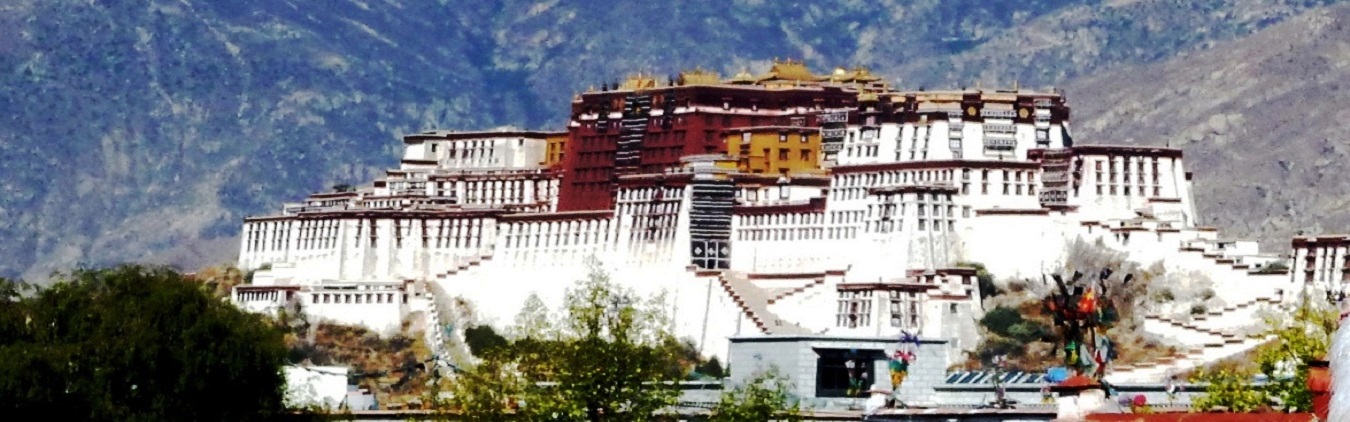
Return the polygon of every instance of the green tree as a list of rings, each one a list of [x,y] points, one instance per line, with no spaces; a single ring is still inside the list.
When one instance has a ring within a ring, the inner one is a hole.
[[[712,411],[710,422],[773,421],[798,421],[802,420],[798,401],[791,395],[791,387],[786,378],[780,374],[776,368],[757,372],[745,383],[724,392]]]
[[[517,319],[519,326],[511,329],[514,339],[502,352],[480,355],[478,364],[457,376],[452,407],[462,410],[471,418],[490,420],[514,413],[524,420],[613,420],[640,421],[658,419],[663,409],[674,404],[678,396],[678,382],[696,362],[686,365],[687,348],[668,332],[669,322],[662,310],[663,295],[644,302],[631,291],[612,282],[596,261],[591,260],[592,270],[587,279],[580,281],[568,291],[557,322],[551,325],[539,323],[547,312],[541,301],[532,299]],[[515,412],[508,408],[516,396],[524,403]]]
[[[1235,368],[1197,372],[1192,380],[1208,383],[1205,396],[1193,402],[1193,407],[1203,411],[1222,406],[1233,410],[1252,409],[1262,406],[1268,406],[1288,412],[1311,410],[1312,394],[1307,385],[1310,362],[1325,356],[1331,343],[1331,339],[1338,325],[1339,313],[1325,302],[1313,300],[1305,293],[1291,315],[1283,313],[1266,317],[1267,330],[1259,334],[1257,338],[1269,338],[1273,340],[1257,349],[1254,368]],[[1264,375],[1268,380],[1264,385],[1255,385],[1252,381],[1257,374]]]
[[[697,366],[696,371],[698,374],[717,379],[725,378],[725,371],[719,359],[715,356]]]
[[[230,297],[233,287],[246,283],[250,275],[236,267],[232,266],[214,266],[205,268],[193,274],[188,278],[195,280],[203,285],[213,297],[224,299]]]
[[[635,293],[612,282],[596,260],[591,260],[591,274],[567,292],[559,339],[549,350],[549,364],[553,379],[536,379],[542,382],[555,381],[556,385],[531,385],[528,392],[526,412],[532,415],[532,420],[549,419],[576,420],[617,420],[640,421],[653,419],[660,410],[675,403],[678,396],[677,382],[682,374],[677,371],[679,355],[670,353],[671,349],[663,346],[672,341],[667,319],[659,306],[642,302]]]
[[[498,421],[511,420],[520,413],[520,405],[525,393],[527,381],[517,367],[516,363],[495,357],[485,360],[471,369],[457,373],[456,380],[451,386],[453,398],[449,400],[450,408],[458,413],[456,420],[479,421]]]
[[[1252,384],[1252,372],[1229,368],[1198,371],[1192,378],[1193,381],[1207,383],[1204,395],[1194,398],[1192,402],[1192,407],[1201,411],[1222,408],[1235,412],[1243,413],[1253,411],[1269,403],[1269,399],[1262,389]]]
[[[284,380],[280,370],[286,359],[281,330],[259,315],[249,314],[210,296],[206,288],[165,267],[122,266],[108,269],[80,270],[57,276],[58,282],[27,297],[16,295],[11,282],[0,297],[0,393],[0,410],[7,414],[42,414],[54,420],[257,420],[274,418],[285,411],[283,403]]]
[[[542,300],[532,292],[527,298],[521,310],[515,318],[515,324],[509,332],[511,337],[518,339],[527,338],[544,339],[548,337],[552,321],[547,307]]]
[[[485,357],[501,353],[505,353],[509,344],[508,340],[496,333],[496,331],[489,326],[485,325],[481,325],[467,328],[464,335],[465,339],[465,343],[469,348],[471,353],[476,356]]]

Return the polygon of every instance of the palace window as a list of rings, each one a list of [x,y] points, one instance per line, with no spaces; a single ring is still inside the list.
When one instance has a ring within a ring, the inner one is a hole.
[[[890,318],[892,327],[899,327],[903,329],[918,329],[921,318],[921,314],[920,297],[918,293],[893,290],[889,292]]]
[[[868,394],[865,390],[873,384],[872,376],[876,373],[875,364],[880,361],[885,361],[887,358],[883,350],[847,349],[814,349],[818,356],[816,364],[816,397],[849,397],[850,384],[862,386],[856,397],[864,397]]]
[[[872,291],[863,290],[865,291],[844,291],[839,293],[837,322],[837,326],[850,328],[865,327],[870,326],[871,307],[872,301]]]

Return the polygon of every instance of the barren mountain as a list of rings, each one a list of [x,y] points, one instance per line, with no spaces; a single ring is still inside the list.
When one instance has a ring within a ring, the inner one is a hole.
[[[1229,143],[1227,149],[1194,149],[1206,211],[1216,211],[1216,225],[1241,227],[1243,233],[1278,234],[1312,224],[1312,213],[1336,209],[1334,195],[1304,200],[1321,173],[1337,167],[1326,154],[1280,154],[1289,162],[1269,168],[1251,165],[1275,154],[1268,141],[1337,153],[1343,145],[1329,140],[1338,110],[1316,104],[1343,104],[1334,86],[1343,46],[1334,40],[1324,1],[1264,0],[1173,1],[1169,0],[1032,0],[1013,2],[966,0],[683,1],[679,2],[557,1],[348,0],[318,3],[289,0],[142,0],[110,2],[71,0],[16,0],[0,3],[0,241],[0,276],[41,279],[54,269],[128,261],[168,262],[190,269],[233,260],[241,217],[273,210],[279,203],[337,183],[361,183],[395,162],[398,135],[434,128],[467,130],[509,125],[532,128],[561,127],[572,94],[639,70],[664,75],[699,66],[729,74],[748,67],[758,71],[776,57],[800,58],[821,72],[837,66],[866,65],[910,88],[973,85],[1063,86],[1073,78],[1105,71],[1107,76],[1070,84],[1082,133],[1155,143],[1165,136],[1196,138],[1198,145]],[[1310,65],[1326,67],[1329,76],[1280,81],[1280,77]],[[1309,10],[1320,12],[1261,33],[1272,41],[1249,43],[1246,36]],[[1103,106],[1122,101],[1149,105],[1152,118]],[[1192,68],[1218,69],[1249,80],[1209,81]],[[1224,179],[1208,171],[1227,164],[1253,167],[1238,177]],[[1221,56],[1240,46],[1270,63]],[[1115,67],[1140,65],[1169,75],[1149,77]],[[1258,108],[1228,95],[1234,91],[1265,99]],[[1323,180],[1316,189],[1339,193],[1339,181]],[[1159,89],[1178,92],[1154,98],[1136,91]],[[1310,124],[1275,124],[1278,115]],[[1269,228],[1243,226],[1264,220],[1271,213]]]
[[[1073,102],[1076,137],[1082,139],[1180,147],[1186,150],[1191,170],[1196,172],[1196,200],[1206,224],[1225,228],[1229,234],[1261,237],[1267,245],[1287,249],[1289,236],[1301,232],[1308,234],[1340,233],[1350,229],[1350,178],[1344,177],[1350,168],[1350,142],[1346,137],[1346,122],[1350,122],[1350,5],[1344,4],[1313,10],[1243,38],[1217,44],[1211,48],[1153,64],[1126,66],[1071,82],[1067,92]]]

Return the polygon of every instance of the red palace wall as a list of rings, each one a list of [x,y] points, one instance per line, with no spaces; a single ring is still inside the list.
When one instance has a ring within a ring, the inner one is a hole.
[[[580,101],[573,103],[569,136],[562,165],[563,171],[557,211],[612,210],[617,177],[626,174],[659,173],[666,169],[679,167],[681,158],[690,155],[727,152],[721,132],[732,128],[769,125],[817,126],[816,117],[822,109],[856,108],[857,93],[839,88],[814,86],[790,89],[767,89],[758,86],[702,85],[668,87],[639,91],[611,91],[585,94]],[[698,107],[698,111],[674,114],[676,107]],[[610,112],[622,112],[625,118],[616,119],[605,118]],[[582,119],[583,114],[601,114],[599,119]],[[805,107],[805,112],[785,110]]]

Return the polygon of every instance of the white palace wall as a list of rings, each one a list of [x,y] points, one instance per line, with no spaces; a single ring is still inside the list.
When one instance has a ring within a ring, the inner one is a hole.
[[[983,313],[972,277],[925,286],[921,273],[935,271],[943,278],[959,262],[979,262],[998,278],[1039,279],[1042,274],[1061,270],[1068,246],[1076,240],[1098,242],[1145,266],[1161,261],[1171,271],[1201,274],[1213,280],[1221,299],[1232,305],[1268,297],[1292,283],[1254,274],[1252,269],[1279,260],[1259,253],[1252,242],[1220,241],[1212,229],[1198,228],[1180,151],[1101,147],[1074,148],[1070,173],[1049,176],[1037,160],[989,159],[982,140],[988,130],[955,120],[880,125],[875,136],[857,129],[828,176],[778,180],[701,166],[699,170],[620,178],[614,211],[522,212],[557,189],[556,175],[540,171],[532,181],[479,179],[480,174],[428,178],[423,195],[458,198],[456,207],[419,207],[394,197],[376,207],[305,212],[245,220],[239,266],[250,269],[271,265],[258,279],[279,287],[306,286],[298,293],[322,318],[386,329],[413,312],[412,304],[382,295],[348,297],[346,282],[361,282],[359,289],[381,289],[379,282],[425,281],[473,303],[477,318],[502,328],[512,324],[528,296],[538,294],[556,313],[569,287],[589,274],[588,258],[597,258],[613,279],[646,299],[666,293],[665,307],[676,335],[693,339],[709,354],[725,355],[728,337],[750,337],[776,333],[887,336],[906,328],[962,348],[970,348],[978,338],[972,321]],[[871,326],[843,328],[839,321],[851,290],[903,295],[915,309],[892,314],[878,304]],[[728,260],[712,267],[697,249],[717,240],[709,212],[729,217]],[[1039,137],[1039,124],[995,130],[995,137]],[[251,310],[276,305],[259,291],[235,300]],[[1048,183],[1061,183],[1063,202],[1049,203],[1043,192]],[[891,323],[893,317],[922,313],[918,322]],[[694,192],[699,185],[706,196],[695,211]],[[737,285],[722,270],[745,276]],[[997,111],[984,124],[1002,124]]]
[[[983,214],[977,212],[958,233],[960,240],[961,260],[983,264],[990,273],[1001,279],[1010,278],[1039,280],[1042,275],[1059,269],[1067,243],[1072,240],[1064,229],[1065,225],[1072,224],[1072,218],[1061,215],[1053,215],[1046,213],[995,213]]]
[[[495,220],[479,214],[453,214],[373,213],[368,218],[302,219],[294,216],[245,222],[244,247],[240,257],[240,267],[256,268],[275,263],[286,263],[294,267],[292,271],[310,280],[376,280],[389,281],[431,277],[449,270],[464,260],[479,257],[492,250],[495,233]],[[310,226],[320,226],[325,234],[317,240],[308,240]]]

